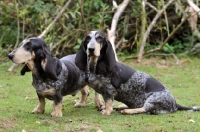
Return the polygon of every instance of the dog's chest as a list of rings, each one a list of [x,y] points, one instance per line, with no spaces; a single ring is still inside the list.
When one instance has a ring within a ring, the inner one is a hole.
[[[52,96],[56,94],[56,91],[61,90],[62,90],[65,85],[66,81],[67,83],[67,78],[68,74],[65,66],[63,66],[61,72],[58,76],[58,80],[56,81],[49,79],[44,80],[39,76],[36,74],[32,74],[33,79],[32,84],[36,90],[37,92],[38,93],[44,96]]]
[[[104,77],[101,75],[90,74],[90,76],[88,80],[89,84],[87,84],[91,87],[96,91],[101,94],[105,94],[106,93],[111,95],[115,95],[116,94],[116,90],[111,83],[111,79],[106,77]]]

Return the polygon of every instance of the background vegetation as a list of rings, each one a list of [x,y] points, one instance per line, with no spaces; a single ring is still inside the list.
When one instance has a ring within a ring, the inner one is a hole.
[[[46,42],[50,47],[55,56],[59,57],[76,52],[82,40],[88,31],[97,29],[101,30],[105,33],[107,33],[106,29],[110,29],[113,15],[116,11],[113,7],[112,0],[73,0],[63,14],[49,32],[44,38]],[[66,2],[66,0],[0,0],[0,48],[1,56],[6,56],[14,47],[16,48],[25,37],[36,37],[41,34],[44,29],[51,23]],[[140,38],[143,33],[141,30],[143,17],[142,10],[142,0],[130,0],[127,7],[120,17],[119,20],[116,31],[116,42],[115,40],[118,55],[124,54],[133,56],[137,54],[139,50],[141,42],[140,43]],[[178,25],[187,13],[184,11],[188,5],[186,1],[175,0],[164,12],[157,21],[146,41],[145,52],[160,46],[169,35]],[[188,21],[185,21],[175,33],[165,44],[163,48],[160,52],[169,54],[170,53],[178,54],[183,53],[192,48],[197,44],[197,50],[199,46],[198,38],[192,36]],[[157,13],[154,9],[146,5],[146,21],[145,27],[147,28]],[[161,0],[153,0],[148,2],[158,10],[160,10],[168,1]],[[119,4],[123,1],[119,0],[115,0]],[[196,2],[198,6],[198,0]],[[199,52],[195,52],[196,55]]]

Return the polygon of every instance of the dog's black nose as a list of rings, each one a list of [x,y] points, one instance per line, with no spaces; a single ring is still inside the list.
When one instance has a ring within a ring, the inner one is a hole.
[[[95,49],[94,48],[90,48],[88,49],[90,53],[93,53]]]
[[[12,60],[14,56],[11,52],[9,55],[8,53],[8,58]]]

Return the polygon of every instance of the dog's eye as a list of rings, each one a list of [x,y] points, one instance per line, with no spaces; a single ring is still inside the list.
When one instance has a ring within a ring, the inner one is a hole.
[[[96,39],[98,41],[102,41],[103,39],[103,37],[101,36],[97,36]]]
[[[27,42],[26,45],[30,45],[30,42]]]
[[[32,45],[30,44],[32,43],[28,42],[25,44],[29,47]]]
[[[86,42],[87,40],[87,42],[91,40],[91,37],[89,36],[87,36],[85,40]]]
[[[30,42],[26,42],[28,43],[24,44],[24,46],[28,51],[31,47],[31,43]]]

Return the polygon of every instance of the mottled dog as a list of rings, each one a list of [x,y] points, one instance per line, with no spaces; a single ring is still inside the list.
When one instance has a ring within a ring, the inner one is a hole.
[[[100,112],[107,115],[111,114],[113,107],[113,99],[124,103],[126,105],[119,107],[121,113],[126,114],[147,113],[154,114],[169,113],[174,112],[178,110],[189,110],[193,111],[200,110],[200,107],[184,107],[177,104],[174,98],[167,88],[157,80],[146,73],[135,70],[127,66],[116,61],[113,49],[110,43],[103,34],[99,31],[91,31],[82,43],[77,54],[75,62],[78,67],[82,70],[85,70],[89,85],[101,94],[102,94],[105,102],[105,109]]]
[[[89,91],[83,87],[86,85],[84,72],[83,72],[76,67],[75,63],[75,55],[71,55],[58,59],[52,56],[50,49],[46,45],[42,38],[28,38],[23,41],[20,47],[11,52],[8,56],[14,63],[19,64],[25,64],[21,71],[21,75],[23,75],[27,72],[32,71],[32,76],[33,80],[32,84],[34,87],[38,96],[39,102],[38,106],[31,113],[44,113],[45,109],[45,98],[49,99],[54,101],[54,109],[50,116],[57,117],[62,117],[62,102],[63,96],[68,95],[74,95],[81,90],[82,96],[79,102],[75,104],[75,107],[80,107],[85,105],[85,101],[88,95],[89,95]],[[96,105],[100,100],[98,95],[95,101]]]

